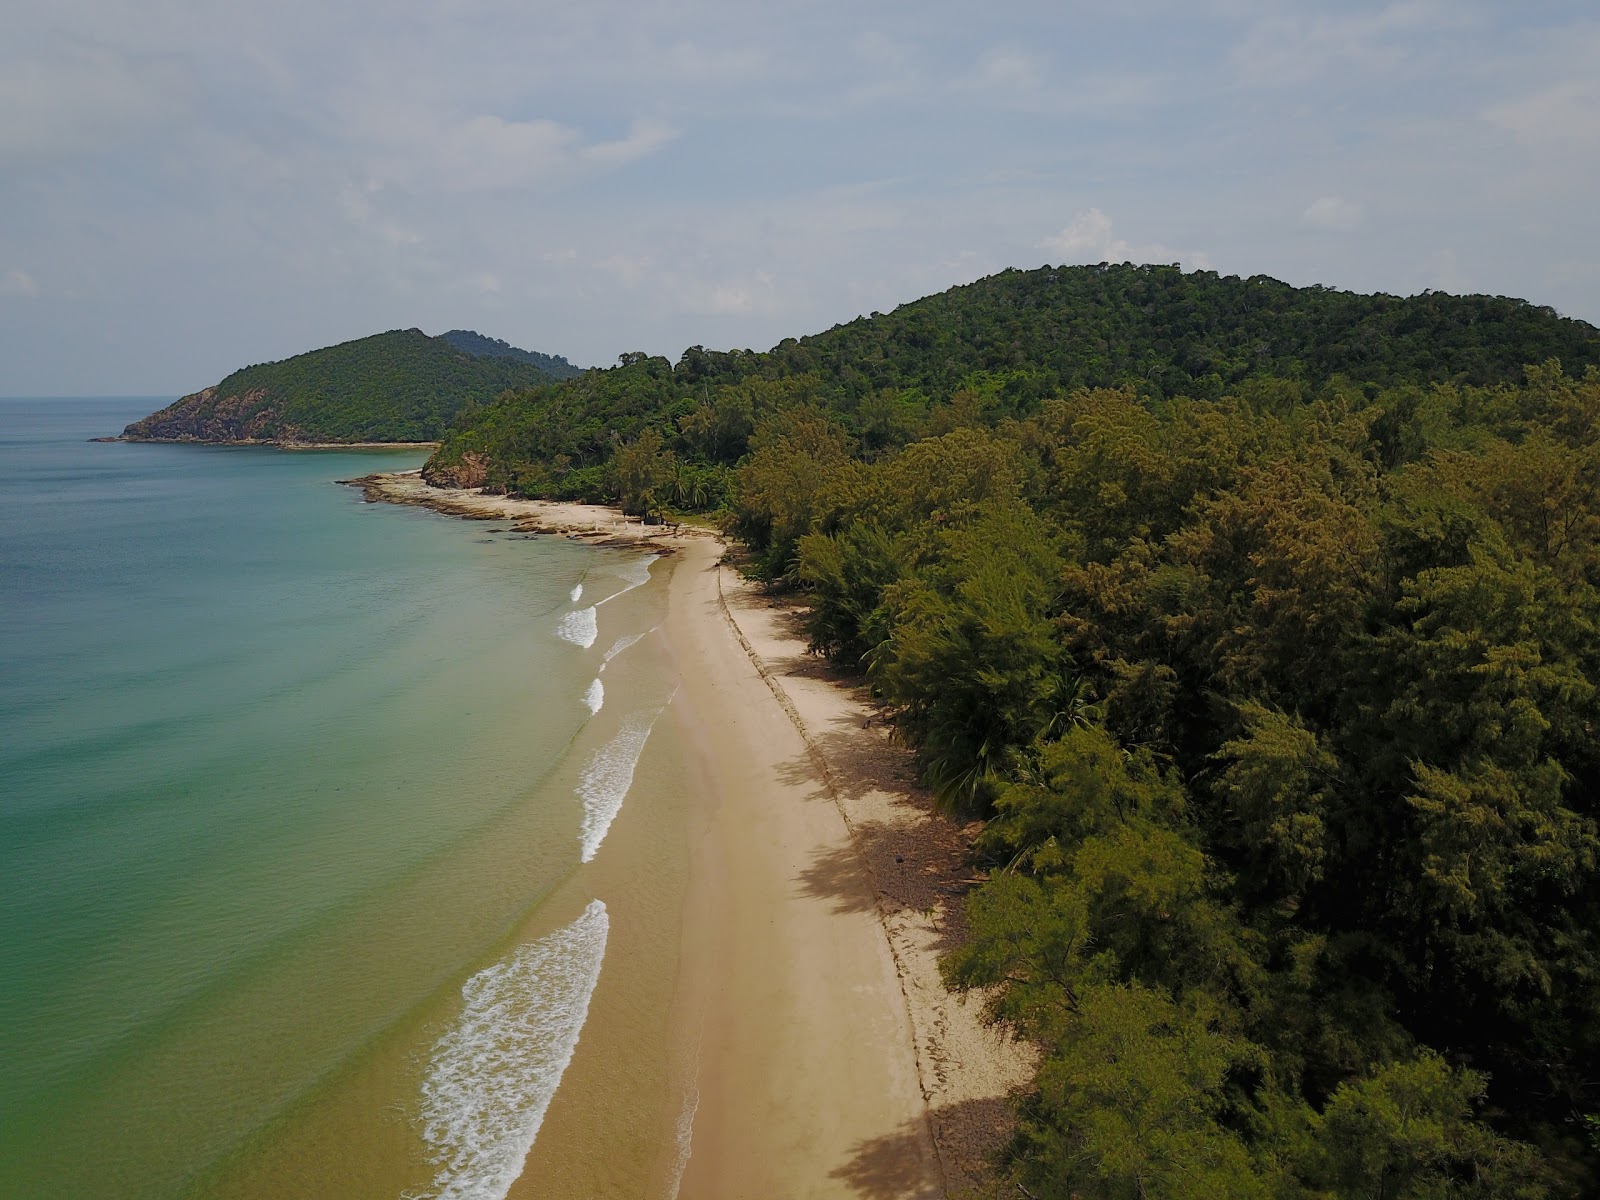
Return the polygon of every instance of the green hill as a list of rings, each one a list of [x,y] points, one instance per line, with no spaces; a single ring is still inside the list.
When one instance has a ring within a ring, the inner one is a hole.
[[[480,357],[414,329],[391,331],[234,372],[218,384],[188,396],[126,428],[126,439],[216,442],[399,442],[439,440],[450,421],[470,405],[486,403],[503,391],[549,382],[552,377],[533,364],[505,357]]]
[[[554,379],[572,378],[582,374],[583,369],[575,366],[563,357],[524,350],[497,339],[467,330],[452,330],[440,335],[439,339],[466,353],[479,357],[511,359],[533,365]]]
[[[1426,293],[1409,298],[1294,287],[1265,277],[1239,278],[1167,267],[1101,265],[1006,272],[762,352],[688,349],[675,366],[664,359],[624,354],[624,365],[552,387],[534,388],[472,413],[458,424],[428,468],[430,478],[572,497],[615,498],[605,472],[615,446],[653,428],[687,465],[732,467],[749,450],[749,436],[764,413],[800,400],[821,408],[868,453],[887,452],[950,420],[939,412],[954,400],[990,421],[1030,414],[1046,399],[1083,387],[1129,386],[1151,404],[1180,396],[1212,400],[1253,381],[1272,380],[1312,391],[1338,377],[1373,388],[1435,384],[1486,386],[1519,382],[1525,364],[1557,359],[1574,375],[1600,362],[1600,329],[1517,299]]]
[[[1211,396],[1249,377],[1272,376],[1315,382],[1337,375],[1384,385],[1448,380],[1481,385],[1517,379],[1525,362],[1559,358],[1572,369],[1600,360],[1600,331],[1582,322],[1562,319],[1551,309],[1504,297],[1427,292],[1409,298],[1360,294],[1319,287],[1297,288],[1264,276],[1245,278],[1151,266],[1099,266],[1010,270],[799,341],[786,341],[765,358],[764,374],[814,373],[846,390],[912,386],[947,394],[973,372],[1029,371],[1056,389],[1133,383],[1145,394]]]

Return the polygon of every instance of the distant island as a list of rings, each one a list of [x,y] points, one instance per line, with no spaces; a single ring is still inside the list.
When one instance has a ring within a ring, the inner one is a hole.
[[[570,379],[583,372],[563,358],[525,350],[471,331],[453,330],[439,338],[414,329],[395,330],[236,371],[214,386],[189,394],[163,409],[126,427],[119,440],[281,445],[436,442],[457,415],[504,392]]]

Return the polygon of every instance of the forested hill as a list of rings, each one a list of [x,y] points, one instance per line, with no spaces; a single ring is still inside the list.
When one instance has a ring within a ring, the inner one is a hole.
[[[1143,400],[1213,399],[1262,379],[1309,394],[1336,378],[1373,388],[1441,383],[1482,386],[1516,383],[1526,364],[1558,359],[1574,377],[1600,361],[1600,329],[1517,299],[1428,293],[1408,298],[1291,286],[1262,276],[1245,279],[1167,267],[1105,265],[1010,271],[762,352],[687,350],[676,365],[639,354],[624,355],[622,366],[505,399],[464,419],[429,466],[430,478],[576,498],[619,497],[607,474],[614,447],[653,429],[686,467],[730,467],[746,453],[755,423],[775,409],[800,401],[821,408],[867,453],[881,453],[974,414],[989,422],[1033,413],[1044,399],[1084,387],[1130,386]],[[717,481],[702,471],[694,495]],[[966,416],[940,413],[954,401]]]
[[[234,372],[217,385],[187,396],[126,428],[123,437],[132,440],[173,440],[211,442],[398,442],[439,440],[451,420],[470,405],[485,403],[503,391],[550,382],[552,377],[535,365],[511,357],[474,355],[416,329],[391,331]]]
[[[1600,1195],[1600,378],[1595,329],[1520,302],[1467,296],[1367,297],[1154,267],[1010,273],[761,354],[687,353],[678,365],[630,354],[619,368],[508,397],[464,417],[427,472],[539,494],[613,497],[634,511],[713,509],[748,548],[754,573],[803,594],[813,649],[866,676],[929,786],[953,809],[980,818],[964,942],[943,960],[947,977],[1041,1049],[1039,1075],[1020,1103],[1016,1137],[986,1197],[1097,1200],[1577,1200]]]
[[[439,336],[441,340],[466,353],[479,357],[511,359],[533,365],[553,379],[569,379],[582,373],[582,368],[576,367],[563,357],[525,350],[508,344],[504,341],[466,330],[451,330]]]
[[[1524,363],[1557,358],[1573,371],[1600,360],[1600,331],[1582,322],[1562,319],[1554,311],[1509,298],[1425,293],[1410,298],[1358,294],[1319,287],[1297,288],[1267,277],[1221,277],[1213,272],[1183,273],[1175,267],[1101,266],[1009,271],[775,348],[760,369],[769,376],[813,373],[846,389],[917,386],[932,394],[948,394],[974,372],[1025,371],[1050,390],[1135,384],[1142,393],[1212,398],[1248,377],[1271,376],[1316,383],[1338,374],[1381,385],[1448,381],[1483,385],[1516,380]]]

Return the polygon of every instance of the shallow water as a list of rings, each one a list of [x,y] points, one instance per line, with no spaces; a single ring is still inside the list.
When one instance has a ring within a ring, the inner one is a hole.
[[[661,621],[669,563],[363,501],[337,478],[419,464],[421,455],[86,443],[159,406],[160,400],[0,401],[0,913],[0,1014],[8,1068],[0,1074],[0,1196],[503,1196],[533,1144],[521,1187],[557,1194],[656,1194],[675,1147],[660,1133],[683,1109],[682,1072],[668,1038],[684,874],[682,758],[657,718],[673,694],[667,659],[644,635]]]

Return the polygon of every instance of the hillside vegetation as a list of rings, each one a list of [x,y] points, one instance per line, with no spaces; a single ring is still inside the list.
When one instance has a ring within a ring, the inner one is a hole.
[[[1042,1047],[1042,1064],[992,1194],[1046,1199],[1527,1200],[1600,1194],[1600,405],[1600,333],[1519,301],[1479,297],[1371,297],[1157,268],[1107,267],[1009,273],[757,355],[689,351],[678,364],[630,355],[619,368],[509,396],[465,416],[427,468],[431,476],[538,494],[616,498],[636,511],[717,507],[773,584],[805,589],[813,649],[867,675],[944,803],[987,820],[974,852],[987,879],[967,899],[971,938],[944,962],[952,985],[988,988],[992,1015]]]
[[[582,374],[582,369],[573,365],[563,357],[520,349],[501,340],[466,330],[451,330],[439,336],[439,340],[475,357],[504,358],[526,363],[536,367],[552,379],[567,379]]]
[[[536,365],[504,356],[480,357],[414,329],[392,331],[236,371],[215,386],[182,398],[164,409],[128,426],[123,436],[135,440],[322,442],[398,442],[439,440],[451,420],[472,405],[485,403],[501,392],[549,381],[551,377]]]

